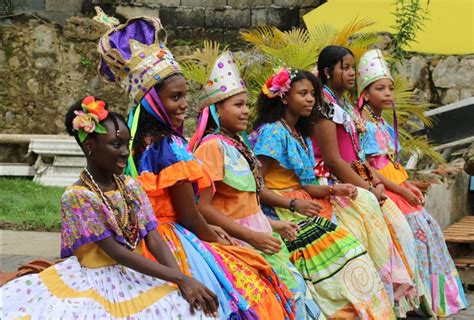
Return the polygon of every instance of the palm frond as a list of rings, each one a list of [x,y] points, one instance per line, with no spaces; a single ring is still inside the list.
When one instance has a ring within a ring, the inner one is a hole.
[[[282,44],[283,37],[283,33],[278,28],[266,25],[262,25],[256,27],[251,30],[241,32],[241,36],[243,40],[247,42],[252,44],[257,47],[269,47],[273,48],[278,47]]]
[[[374,22],[370,20],[366,19],[361,19],[355,18],[341,29],[335,36],[332,40],[332,45],[350,46],[350,39],[359,32],[363,29],[370,26],[374,24]]]

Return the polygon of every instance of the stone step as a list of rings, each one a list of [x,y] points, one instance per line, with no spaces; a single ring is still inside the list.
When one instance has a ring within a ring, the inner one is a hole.
[[[83,152],[77,143],[72,137],[68,139],[32,139],[29,145],[29,152],[33,152],[42,156],[48,157],[61,156],[82,156]]]
[[[66,187],[71,185],[78,180],[79,176],[80,175],[40,175],[42,176],[37,176],[32,180],[35,182],[43,185],[52,186]]]
[[[33,176],[35,175],[35,171],[32,167],[27,164],[21,163],[0,163],[0,176],[16,176],[21,177],[19,176],[28,177]]]
[[[55,156],[54,158],[53,165],[56,167],[78,167],[83,168],[86,166],[87,162],[86,163],[86,158],[82,156]]]

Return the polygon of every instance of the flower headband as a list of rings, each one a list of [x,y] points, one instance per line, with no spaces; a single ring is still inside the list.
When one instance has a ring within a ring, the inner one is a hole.
[[[270,76],[266,82],[262,87],[262,93],[266,95],[270,99],[274,98],[277,96],[282,97],[290,89],[291,81],[296,75],[297,71],[293,71],[289,68],[281,67],[276,73]]]
[[[83,111],[73,111],[76,115],[72,122],[73,129],[78,132],[79,139],[81,143],[86,139],[89,133],[95,132],[101,134],[106,134],[107,132],[106,128],[101,125],[100,122],[101,121],[108,117],[108,112],[105,108],[105,102],[100,100],[96,101],[93,96],[88,96],[83,99],[81,106]]]

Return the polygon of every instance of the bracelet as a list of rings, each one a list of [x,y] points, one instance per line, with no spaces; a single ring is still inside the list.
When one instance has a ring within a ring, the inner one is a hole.
[[[334,186],[330,185],[332,186],[329,186],[329,192],[330,196],[334,196],[335,195]]]
[[[296,199],[292,198],[294,199],[291,199],[289,205],[289,209],[291,212],[295,212],[296,203]]]

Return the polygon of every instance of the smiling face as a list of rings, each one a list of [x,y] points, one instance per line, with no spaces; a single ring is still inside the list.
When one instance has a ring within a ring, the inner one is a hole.
[[[328,77],[329,75],[328,83],[333,89],[343,91],[350,90],[354,87],[355,83],[355,79],[356,74],[355,69],[355,62],[354,57],[350,54],[346,54],[342,59],[342,60],[335,64],[331,74],[327,67],[325,72]]]
[[[298,81],[292,83],[290,88],[288,92],[282,100],[286,107],[288,111],[293,113],[301,117],[307,117],[311,115],[316,100],[315,97],[315,91],[312,82],[305,78]]]
[[[394,97],[394,86],[392,80],[385,78],[376,81],[369,85],[361,94],[365,101],[371,106],[374,111],[380,111],[391,108],[393,103]]]
[[[176,128],[180,127],[184,121],[185,117],[185,113],[188,107],[187,96],[188,87],[185,78],[181,75],[176,75],[168,81],[159,89],[158,94],[162,102],[165,109],[170,120],[172,125]]]
[[[129,155],[129,148],[130,136],[128,128],[123,121],[117,120],[119,132],[117,136],[117,131],[113,121],[110,119],[106,119],[102,124],[108,132],[105,134],[97,134],[91,139],[87,139],[84,143],[86,150],[90,151],[90,155],[87,156],[89,163],[98,169],[115,174],[122,174],[125,167],[126,167]]]
[[[219,119],[220,125],[228,131],[232,133],[236,133],[247,129],[249,114],[249,109],[247,105],[247,94],[248,93],[244,92],[228,98],[223,101],[216,103],[217,111],[219,115]]]

